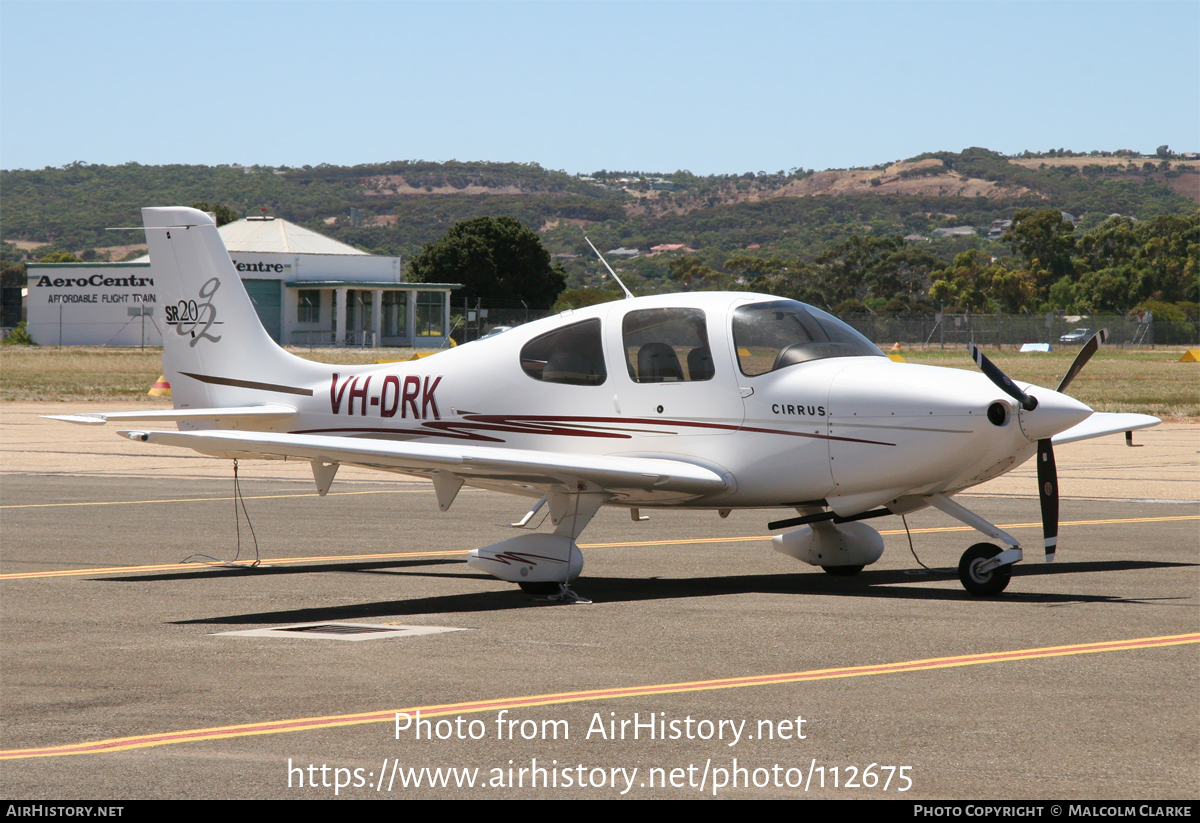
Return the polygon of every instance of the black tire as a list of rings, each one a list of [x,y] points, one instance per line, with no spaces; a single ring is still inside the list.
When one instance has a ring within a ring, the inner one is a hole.
[[[981,574],[975,570],[982,563],[1001,554],[1002,550],[993,544],[981,543],[972,546],[965,551],[960,560],[958,571],[961,583],[968,592],[977,596],[994,596],[1004,591],[1010,581],[1011,573],[1011,564],[1001,566],[985,574]]]
[[[529,594],[538,595],[553,595],[558,593],[561,588],[561,584],[557,582],[522,582],[518,584],[523,591]]]
[[[831,576],[847,577],[857,575],[863,570],[864,566],[860,565],[841,565],[839,566],[822,566],[823,571]]]

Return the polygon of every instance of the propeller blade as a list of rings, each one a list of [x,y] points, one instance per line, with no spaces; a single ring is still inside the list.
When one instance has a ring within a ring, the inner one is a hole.
[[[1065,390],[1092,356],[1106,340],[1108,333],[1106,329],[1101,329],[1088,340],[1077,356],[1056,390],[1061,393]]]
[[[1037,399],[1022,391],[972,343],[969,343],[969,350],[972,357],[984,374],[996,385],[1020,403],[1021,407],[1026,411],[1033,411],[1037,406]]]
[[[1058,535],[1059,507],[1058,480],[1051,439],[1038,440],[1037,473],[1044,539],[1046,562],[1054,562]]]

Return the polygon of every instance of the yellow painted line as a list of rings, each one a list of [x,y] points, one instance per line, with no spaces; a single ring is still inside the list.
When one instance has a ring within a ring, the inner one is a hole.
[[[207,497],[203,498],[176,498],[130,501],[129,500],[88,502],[0,505],[0,509],[14,509],[129,505],[194,502],[232,501],[234,497]],[[348,492],[331,492],[326,495],[330,497],[344,496],[407,493],[428,493],[428,487],[419,489],[371,490]],[[307,493],[249,496],[243,494],[242,499],[249,500],[319,497],[317,493]]]
[[[564,692],[402,708],[360,713],[288,719],[117,738],[66,745],[0,751],[0,760],[106,753],[182,743],[315,730],[357,725],[394,722],[398,713],[436,717],[590,701],[697,692],[931,670],[936,669],[1200,643],[1200,633],[1186,634],[1067,645],[906,661],[893,663],[672,683]]]
[[[77,569],[1,574],[0,580],[70,576],[81,576],[91,574],[121,574],[160,571],[197,570],[209,568],[252,568],[249,561],[240,561],[236,563],[178,563],[83,569]],[[357,562],[369,560],[400,559],[414,557],[431,557],[453,555],[465,555],[468,550],[447,550],[443,551],[423,551],[403,553],[389,553],[291,558],[262,559],[257,567],[327,562]]]
[[[5,580],[168,571],[208,568],[230,568],[230,565],[215,563],[173,563],[82,569],[73,569],[0,574],[0,580]],[[469,550],[437,550],[406,552],[262,559],[259,566],[291,565],[330,562],[350,563],[371,560],[391,560],[424,557],[465,556]],[[578,544],[580,549],[706,544],[715,543],[760,542],[770,540],[770,535],[760,536],[716,537],[686,539]],[[1059,526],[1095,525],[1200,520],[1200,515],[1184,516],[1064,521]],[[912,534],[947,532],[969,532],[975,530],[967,526],[910,528]],[[1004,529],[1041,528],[1040,522],[999,525]],[[880,531],[885,535],[904,534],[904,529]],[[247,562],[237,564],[248,567]],[[359,494],[372,492],[356,492],[351,494]]]

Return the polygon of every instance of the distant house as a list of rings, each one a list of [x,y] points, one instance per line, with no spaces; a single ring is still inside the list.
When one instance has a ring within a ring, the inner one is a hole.
[[[915,234],[904,235],[904,240],[908,242],[929,242],[930,238],[926,236],[919,234]]]
[[[633,248],[618,247],[607,251],[606,254],[613,256],[630,258],[638,256],[640,253],[639,249]]]
[[[1011,228],[1012,220],[996,220],[991,223],[987,237],[990,240],[999,240]]]
[[[976,232],[975,228],[971,226],[959,226],[957,227],[935,229],[933,233],[940,237],[957,237],[974,236]]]
[[[370,339],[382,345],[433,347],[445,345],[450,331],[450,297],[462,285],[445,283],[409,283],[402,280],[400,257],[375,256],[287,221],[270,217],[250,217],[223,225],[217,231],[267,333],[279,343],[291,345],[332,345],[361,344]],[[165,307],[155,280],[155,266],[148,256],[132,261],[116,263],[28,263],[28,331],[39,345],[161,345]]]
[[[645,256],[650,257],[669,252],[676,252],[681,251],[685,253],[694,253],[696,250],[689,247],[684,244],[660,244],[651,247],[651,251]]]

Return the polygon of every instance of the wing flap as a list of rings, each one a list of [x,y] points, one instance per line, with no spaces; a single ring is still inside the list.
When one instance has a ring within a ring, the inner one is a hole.
[[[261,422],[280,422],[294,417],[297,411],[294,407],[282,404],[265,404],[253,406],[199,409],[164,409],[148,411],[113,412],[91,412],[72,415],[43,415],[44,418],[79,424],[101,425],[109,421],[124,422],[217,421],[243,420]]]
[[[571,488],[578,482],[588,482],[606,489],[633,489],[698,496],[724,491],[729,484],[721,474],[702,466],[674,459],[554,453],[534,450],[451,446],[407,441],[390,441],[329,436],[230,431],[210,432],[124,431],[119,433],[137,441],[190,448],[206,454],[225,457],[263,457],[319,460],[386,470],[426,473],[439,470],[450,472],[469,481],[473,479],[554,484]]]
[[[1131,413],[1093,413],[1090,417],[1078,424],[1052,437],[1052,445],[1059,445],[1111,434],[1151,427],[1162,423],[1159,418],[1147,415]]]

